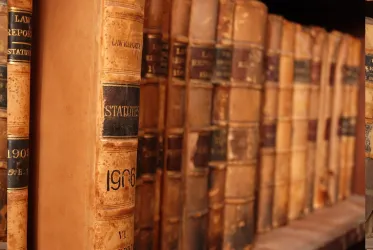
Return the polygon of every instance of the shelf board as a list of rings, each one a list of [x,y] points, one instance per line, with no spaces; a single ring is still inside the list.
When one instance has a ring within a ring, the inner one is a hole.
[[[286,226],[272,230],[270,232],[258,235],[257,242],[253,250],[300,250],[344,250],[353,245],[363,240],[365,235],[364,231],[365,213],[365,200],[363,196],[354,196],[333,206],[320,209],[298,220],[292,221]]]

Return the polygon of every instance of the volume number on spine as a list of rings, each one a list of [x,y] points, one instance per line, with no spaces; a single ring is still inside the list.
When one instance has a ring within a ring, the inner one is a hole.
[[[28,186],[28,180],[29,158],[29,139],[8,139],[8,156],[7,154],[8,160],[8,189],[13,189],[24,188]]]

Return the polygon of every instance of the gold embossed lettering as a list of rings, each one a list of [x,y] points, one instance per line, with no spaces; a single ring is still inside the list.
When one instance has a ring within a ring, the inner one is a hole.
[[[31,18],[27,16],[23,16],[15,15],[15,22],[29,24],[31,20]]]
[[[139,106],[131,106],[113,105],[105,105],[104,108],[104,116],[107,117],[138,117],[139,115]]]

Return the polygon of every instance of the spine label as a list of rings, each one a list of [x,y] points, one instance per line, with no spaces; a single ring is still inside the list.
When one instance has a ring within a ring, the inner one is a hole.
[[[318,120],[309,120],[308,123],[308,141],[315,142],[316,142],[317,138],[317,130]]]
[[[294,63],[294,82],[297,83],[304,83],[306,84],[311,82],[311,60],[295,60]]]
[[[270,82],[278,83],[279,79],[279,65],[280,59],[279,55],[268,55],[266,58],[266,77],[267,81],[272,81]]]
[[[355,126],[356,122],[355,118],[351,117],[341,117],[339,121],[339,127],[338,134],[341,136],[355,136]]]
[[[31,58],[31,53],[32,31],[32,12],[26,10],[22,10],[15,8],[9,8],[9,15],[8,44],[8,62],[30,62]]]
[[[343,68],[343,84],[344,84],[350,85],[357,84],[359,77],[359,67],[355,67],[345,66]]]
[[[276,143],[276,123],[272,123],[274,124],[263,124],[261,131],[261,147],[270,148],[271,148],[275,147]]]
[[[367,153],[371,153],[372,149],[371,142],[373,128],[373,124],[365,124],[365,152]]]
[[[373,54],[369,54],[365,55],[365,81],[368,81],[373,82]]]
[[[179,172],[181,171],[182,159],[182,155],[183,139],[182,135],[172,135],[167,138],[168,142],[167,159],[167,170],[170,171],[175,171]]]
[[[160,65],[161,75],[165,77],[168,76],[169,52],[169,43],[166,41],[162,41],[161,59]]]
[[[28,185],[29,158],[29,138],[20,139],[16,139],[8,138],[8,156],[7,154],[8,160],[8,189],[17,189],[26,188]]]
[[[138,133],[139,111],[139,97],[140,91],[139,86],[135,85],[126,85],[105,83],[103,84],[104,114],[103,129],[102,134],[104,138],[107,137],[113,138],[137,137]]]
[[[329,85],[332,86],[334,86],[335,77],[336,69],[336,64],[337,63],[333,62],[330,67]]]
[[[237,81],[249,82],[256,84],[261,84],[263,75],[262,76],[263,60],[263,52],[261,49],[255,48],[246,49],[242,48],[236,48],[233,50],[232,63],[232,78]]]
[[[190,72],[190,79],[200,80],[204,80],[208,81],[211,80],[212,76],[215,59],[215,52],[213,47],[208,47],[204,48],[200,47],[191,47],[190,50],[190,68],[189,66]]]
[[[330,137],[331,120],[331,119],[332,118],[327,118],[326,123],[324,135],[324,139],[327,141],[329,141]]]
[[[139,146],[139,154],[141,165],[138,165],[138,168],[141,168],[141,174],[154,174],[156,173],[157,161],[157,147],[158,139],[156,134],[152,135],[146,134],[145,136],[141,138],[142,143],[141,144],[141,149]]]
[[[187,44],[183,43],[174,43],[172,59],[172,77],[182,80],[185,80],[185,76],[186,58]]]
[[[232,48],[230,47],[219,47],[215,49],[216,56],[215,54],[215,63],[214,76],[214,82],[217,81],[230,81],[232,62]]]
[[[317,86],[320,85],[321,79],[321,69],[322,65],[321,62],[313,62],[312,65],[311,73],[312,75],[312,84]]]
[[[151,76],[160,75],[161,73],[162,48],[162,46],[161,35],[157,34],[144,34],[143,46],[142,59],[142,67],[141,74],[142,72],[142,77],[147,77]]]
[[[5,65],[0,65],[0,109],[6,109],[7,107],[7,66]]]
[[[193,155],[192,158],[193,163],[196,168],[207,168],[210,160],[210,153],[211,133],[209,132],[201,132],[199,133],[198,134],[198,138],[196,143],[196,147]]]
[[[227,130],[224,126],[212,131],[211,142],[211,160],[214,161],[226,161],[227,157],[226,158],[227,152]]]

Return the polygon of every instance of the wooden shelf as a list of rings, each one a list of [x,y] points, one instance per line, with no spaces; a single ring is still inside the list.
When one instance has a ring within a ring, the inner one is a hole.
[[[365,200],[363,196],[353,196],[331,207],[321,209],[303,218],[292,222],[288,225],[260,235],[258,237],[256,246],[254,250],[332,250],[345,250],[349,247],[363,240],[365,236],[364,230],[365,214]]]

